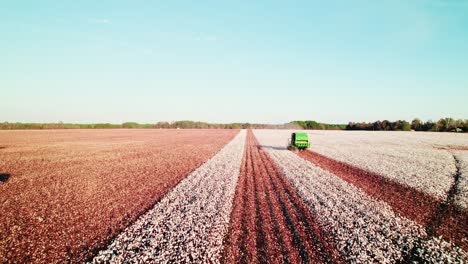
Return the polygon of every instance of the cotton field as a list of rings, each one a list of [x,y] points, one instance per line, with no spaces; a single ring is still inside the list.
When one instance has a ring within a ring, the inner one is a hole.
[[[464,160],[468,157],[462,155],[463,151],[456,151],[461,148],[468,148],[467,136],[463,134],[447,133],[443,134],[426,132],[417,133],[405,132],[382,132],[354,131],[350,132],[342,131],[314,131],[308,133],[314,140],[314,151],[341,161],[378,173],[402,183],[433,195],[438,198],[445,199],[453,181],[453,175],[457,169],[455,159]],[[467,201],[459,201],[466,206]]]
[[[284,146],[284,140],[290,132],[286,131],[275,132],[258,130],[256,134],[260,141],[296,188],[312,211],[316,212],[325,227],[333,233],[343,255],[348,255],[347,260],[365,263],[374,261],[381,262],[394,262],[399,260],[412,258],[409,249],[423,245],[431,245],[424,248],[420,248],[421,252],[435,250],[441,258],[436,261],[452,261],[466,255],[462,248],[466,246],[466,232],[464,236],[464,241],[460,246],[447,246],[447,243],[428,237],[424,228],[413,221],[397,215],[388,204],[365,194],[360,189],[331,173],[320,168],[289,151]],[[311,138],[314,138],[314,133],[310,133]],[[427,252],[428,255],[435,255]]]
[[[311,148],[303,151],[287,150],[288,139],[293,130],[95,130],[90,131],[0,131],[0,175],[9,175],[0,184],[0,261],[5,263],[28,262],[151,263],[399,263],[419,262],[440,263],[466,263],[468,259],[468,135],[451,133],[325,131],[308,131]]]

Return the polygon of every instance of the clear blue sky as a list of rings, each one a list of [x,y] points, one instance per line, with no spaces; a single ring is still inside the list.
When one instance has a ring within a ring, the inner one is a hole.
[[[214,122],[247,122],[280,123],[298,119],[310,119],[326,122],[371,121],[379,119],[437,119],[441,117],[468,118],[468,1],[457,0],[417,1],[175,1],[116,1],[72,0],[40,1],[9,1],[0,2],[0,121],[41,122],[108,122],[119,123],[125,121],[149,122],[187,119]]]

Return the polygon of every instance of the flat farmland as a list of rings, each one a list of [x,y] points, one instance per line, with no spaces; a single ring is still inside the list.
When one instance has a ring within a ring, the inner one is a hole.
[[[0,184],[0,260],[19,262],[59,262],[68,261],[77,262],[85,260],[99,247],[105,246],[107,242],[141,214],[147,210],[167,192],[192,171],[214,155],[233,138],[237,131],[233,130],[50,130],[46,131],[0,131],[0,172],[5,178]]]
[[[284,147],[292,131],[255,130],[255,134],[262,145],[282,170],[312,211],[316,213],[320,224],[329,234],[335,242],[341,254],[347,256],[348,261],[363,263],[374,262],[405,262],[414,261],[445,262],[449,261],[462,262],[467,260],[467,210],[456,202],[466,198],[466,189],[463,184],[466,180],[465,168],[461,164],[462,157],[458,155],[468,142],[468,137],[463,134],[450,134],[399,132],[360,132],[306,131],[311,141],[311,150],[294,153]],[[432,181],[432,188],[425,189],[419,185],[429,186]],[[414,156],[421,151],[426,154]],[[405,150],[414,154],[410,156]]]
[[[48,131],[0,131],[0,166],[3,179],[0,183],[1,228],[0,233],[0,260],[7,262],[27,262],[162,263],[463,263],[468,262],[467,169],[468,135],[452,133],[308,131],[311,148],[304,151],[287,150],[287,142],[293,130],[52,130]]]
[[[407,132],[385,132],[353,131],[349,133],[342,131],[309,131],[309,135],[313,138],[314,151],[336,160],[352,164],[360,168],[380,174],[390,179],[412,187],[442,200],[447,198],[447,194],[453,183],[453,176],[458,169],[465,169],[460,163],[466,162],[466,153],[468,149],[468,139],[466,134],[419,132],[415,133]],[[468,199],[456,201],[460,206],[467,207]]]

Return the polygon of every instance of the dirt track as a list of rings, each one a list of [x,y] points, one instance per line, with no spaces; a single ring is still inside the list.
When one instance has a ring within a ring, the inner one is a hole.
[[[234,203],[234,207],[232,212],[229,233],[226,238],[223,261],[229,263],[249,263],[256,262],[281,263],[285,262],[295,263],[304,262],[315,263],[332,262],[337,263],[341,262],[335,246],[328,238],[320,228],[316,220],[304,203],[269,156],[259,145],[253,134],[249,130]]]
[[[468,248],[466,239],[468,230],[467,223],[468,216],[467,212],[455,206],[449,201],[439,201],[434,197],[403,184],[391,180],[381,175],[361,169],[351,165],[328,157],[312,151],[300,151],[298,155],[320,167],[331,172],[346,181],[356,186],[371,196],[384,201],[390,205],[394,211],[426,227],[428,234],[432,236],[442,236],[446,239],[453,242],[465,250]]]

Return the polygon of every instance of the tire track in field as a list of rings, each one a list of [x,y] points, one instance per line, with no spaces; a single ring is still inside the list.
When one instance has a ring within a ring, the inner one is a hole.
[[[441,235],[445,236],[448,234],[453,234],[457,237],[452,238],[456,243],[461,244],[464,249],[468,248],[468,213],[454,204],[456,196],[459,192],[459,185],[461,174],[460,162],[455,155],[452,154],[456,167],[456,171],[453,176],[454,178],[453,184],[447,194],[447,199],[438,205],[435,212],[427,225],[427,231],[428,235],[433,236]]]
[[[297,154],[304,159],[311,162],[317,166],[330,172],[336,175],[359,188],[369,195],[385,202],[391,206],[393,210],[403,216],[413,220],[426,228],[428,235],[436,237],[441,236],[466,250],[468,249],[468,228],[467,223],[468,215],[466,211],[454,205],[450,197],[445,201],[440,201],[430,195],[404,184],[399,183],[383,176],[328,157],[313,151],[300,151]],[[451,193],[452,199],[456,191],[456,174],[455,176],[455,182],[451,189]]]
[[[316,220],[302,200],[270,157],[259,145],[252,132],[249,129],[246,141],[246,145],[235,196],[229,231],[225,239],[225,245],[222,262],[233,263],[323,263],[330,262],[337,263],[342,262],[335,245],[321,229]]]

